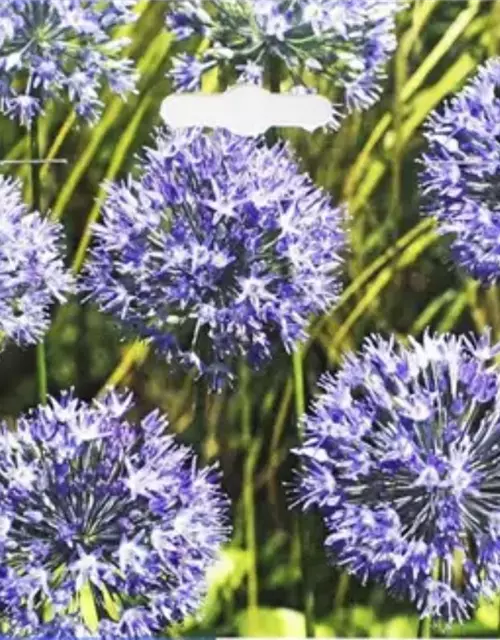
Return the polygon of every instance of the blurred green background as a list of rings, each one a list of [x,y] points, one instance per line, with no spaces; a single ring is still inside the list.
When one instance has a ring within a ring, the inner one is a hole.
[[[320,373],[336,367],[344,351],[358,347],[369,332],[419,335],[428,326],[441,331],[476,331],[489,324],[500,339],[500,301],[497,289],[481,289],[450,264],[446,239],[436,237],[432,222],[420,218],[416,159],[425,147],[420,128],[430,111],[448,96],[457,91],[487,57],[500,53],[500,0],[414,0],[398,20],[398,50],[390,64],[382,100],[366,114],[349,116],[339,133],[282,131],[296,149],[305,170],[336,199],[349,202],[351,249],[346,262],[345,289],[338,305],[311,325],[311,340],[304,348],[307,394],[311,398]],[[50,393],[72,385],[83,398],[92,398],[106,383],[126,385],[134,390],[143,411],[157,405],[168,414],[173,431],[196,447],[204,461],[220,460],[226,488],[233,501],[234,539],[211,574],[209,596],[198,620],[188,621],[181,631],[189,635],[230,635],[287,636],[304,634],[298,518],[287,510],[284,483],[291,481],[294,461],[290,453],[296,438],[292,369],[289,357],[281,352],[267,369],[245,381],[250,404],[243,402],[239,387],[206,398],[204,421],[193,420],[198,388],[190,377],[173,372],[141,344],[123,344],[112,322],[90,306],[72,302],[54,310],[52,328],[47,340]],[[67,165],[52,165],[43,172],[44,209],[63,222],[67,232],[70,264],[78,271],[90,240],[89,224],[98,218],[102,180],[121,178],[133,169],[138,151],[149,142],[159,121],[159,104],[172,89],[165,77],[173,55],[182,50],[195,51],[200,42],[176,43],[162,27],[168,1],[140,1],[140,20],[128,31],[131,38],[129,54],[136,60],[141,77],[138,94],[125,101],[104,94],[105,114],[93,128],[77,123],[68,105],[59,104],[48,111],[41,126],[44,154],[70,160]],[[314,583],[318,635],[412,637],[417,631],[417,618],[406,603],[393,600],[373,585],[361,585],[329,565],[321,544],[324,532],[319,517],[306,520],[311,536],[307,556]],[[35,351],[10,348],[0,357],[0,415],[11,418],[36,403]],[[435,628],[435,634],[475,637],[497,635],[499,605],[484,603],[472,622],[446,630]],[[4,118],[0,128],[0,158],[17,160],[30,157],[26,133]],[[256,555],[245,550],[244,513],[248,505],[244,487],[255,487]],[[247,609],[248,576],[254,560],[257,566],[257,579],[250,577],[250,589],[257,588],[259,609],[250,615]],[[242,437],[242,413],[251,412],[252,438]],[[26,197],[29,201],[29,175],[26,167],[2,168],[12,174],[16,170],[27,186]],[[217,79],[213,77],[205,89],[217,90]],[[322,92],[335,98],[329,86],[321,86]]]

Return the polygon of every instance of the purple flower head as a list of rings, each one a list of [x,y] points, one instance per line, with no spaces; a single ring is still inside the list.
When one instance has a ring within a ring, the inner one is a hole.
[[[322,394],[303,421],[304,442],[296,452],[301,462],[296,499],[305,508],[318,507],[329,531],[325,543],[335,562],[363,581],[376,579],[397,595],[409,598],[422,615],[449,622],[469,618],[479,597],[495,595],[500,586],[500,375],[492,360],[500,350],[490,344],[488,332],[480,338],[425,334],[421,343],[409,337],[409,347],[376,336],[367,340],[360,354],[347,356],[338,374],[322,378]]]
[[[167,422],[156,410],[134,425],[125,416],[135,407],[131,396],[111,391],[91,405],[66,392],[20,419],[15,433],[3,425],[0,432],[0,604],[12,635],[42,634],[63,639],[74,637],[142,637],[160,633],[169,623],[178,622],[196,611],[205,594],[207,569],[214,563],[221,545],[228,538],[227,501],[221,490],[215,468],[200,469],[191,448],[177,444],[172,436],[165,433]],[[84,597],[93,604],[98,623],[93,626],[78,605]],[[44,618],[50,609],[53,619],[46,627]]]
[[[96,242],[82,286],[103,311],[110,312],[134,333],[152,341],[158,352],[210,376],[214,387],[231,375],[236,361],[243,356],[256,367],[270,358],[276,343],[282,342],[288,351],[305,336],[310,315],[326,310],[337,298],[343,241],[343,210],[331,206],[329,197],[300,171],[288,148],[280,144],[270,149],[259,139],[239,137],[221,129],[209,134],[196,129],[175,132],[159,132],[155,148],[147,150],[140,178],[109,186],[101,224],[95,227]]]
[[[334,86],[343,90],[343,101],[347,110],[368,108],[378,99],[384,74],[384,66],[396,47],[395,15],[406,6],[405,0],[300,0],[217,0],[210,2],[199,0],[176,0],[167,18],[167,26],[180,40],[195,35],[206,37],[210,43],[199,59],[184,54],[175,59],[171,75],[177,88],[187,90],[198,89],[204,73],[215,67],[221,68],[224,78],[235,78],[241,82],[264,83],[269,66],[277,61],[288,71],[288,83],[294,86],[311,85],[307,77],[328,78]],[[332,125],[338,121],[334,111]]]
[[[80,613],[73,613],[62,616],[57,616],[50,622],[39,625],[34,633],[29,635],[30,640],[112,640],[112,638],[107,636],[100,628],[104,625],[99,625],[99,629],[95,632],[91,634],[87,626],[82,622]],[[11,635],[5,637],[5,640],[17,637],[24,637],[21,630],[21,635],[17,634],[13,636]]]
[[[485,282],[494,282],[500,279],[500,64],[500,58],[495,58],[486,63],[470,83],[439,110],[433,113],[426,124],[425,133],[429,148],[422,158],[423,170],[421,176],[422,191],[427,200],[426,213],[436,217],[440,232],[453,235],[452,250],[455,260],[473,276]]]
[[[30,213],[22,201],[21,186],[19,182],[0,176],[0,348],[7,342],[11,341],[21,346],[34,344],[40,341],[48,328],[50,319],[49,313],[51,305],[56,301],[64,301],[66,297],[74,288],[73,279],[64,266],[62,257],[63,253],[61,243],[62,229],[61,225],[42,218],[38,212]]]
[[[133,9],[138,0],[11,0],[0,3],[0,111],[28,126],[34,117],[43,112],[46,102],[64,95],[73,105],[78,115],[90,121],[98,117],[102,106],[99,96],[99,89],[106,83],[115,94],[123,95],[134,90],[136,74],[133,70],[131,61],[120,57],[121,51],[126,43],[126,39],[112,39],[110,31],[115,27],[129,24],[135,20]]]

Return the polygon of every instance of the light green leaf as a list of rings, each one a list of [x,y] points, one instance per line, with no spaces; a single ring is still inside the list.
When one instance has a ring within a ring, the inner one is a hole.
[[[92,588],[89,582],[86,582],[79,591],[79,604],[82,617],[86,625],[92,632],[96,632],[98,627],[99,621],[98,615],[94,598]]]

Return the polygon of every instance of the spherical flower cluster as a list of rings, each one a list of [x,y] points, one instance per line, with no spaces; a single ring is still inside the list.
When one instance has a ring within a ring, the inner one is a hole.
[[[78,114],[88,120],[96,119],[101,109],[99,90],[105,82],[115,94],[123,95],[134,89],[135,77],[131,61],[118,56],[126,42],[126,38],[112,40],[110,31],[113,27],[130,23],[136,18],[132,10],[138,0],[10,0],[0,5],[0,111],[28,125],[43,110],[47,100],[64,95],[73,105]]]
[[[134,407],[132,396],[111,391],[91,405],[66,392],[20,419],[15,433],[3,425],[0,431],[0,604],[11,635],[27,635],[42,632],[64,638],[79,637],[143,637],[163,632],[166,625],[183,619],[197,610],[206,589],[206,570],[215,562],[218,551],[228,535],[227,500],[220,489],[218,474],[213,468],[199,469],[191,448],[177,444],[172,436],[165,433],[166,421],[156,410],[134,425],[125,417]],[[95,620],[87,613],[93,609]]]
[[[500,278],[500,65],[500,57],[491,60],[482,67],[475,78],[440,110],[431,115],[425,127],[425,135],[429,148],[421,160],[424,167],[421,176],[422,191],[427,200],[425,212],[436,217],[441,232],[453,235],[452,250],[455,260],[472,275],[485,282],[495,282]]]
[[[62,258],[63,253],[61,243],[62,225],[42,218],[38,212],[28,213],[27,208],[22,201],[21,186],[18,182],[0,176],[0,347],[10,341],[22,346],[34,344],[41,340],[49,325],[50,318],[49,313],[51,304],[56,300],[61,302],[74,288],[73,279],[64,266]]]
[[[384,583],[389,590],[412,600],[422,615],[448,621],[469,617],[479,597],[495,595],[500,585],[500,375],[492,360],[500,348],[491,346],[487,333],[479,339],[463,336],[425,334],[422,343],[410,338],[408,347],[375,336],[367,340],[360,354],[347,356],[338,374],[322,378],[323,394],[317,399],[312,413],[304,418],[304,441],[297,452],[302,465],[297,486],[298,500],[304,508],[317,507],[323,515],[328,532],[325,545],[337,563],[362,580],[374,579]]]
[[[110,186],[101,224],[94,228],[97,241],[87,268],[83,287],[102,310],[111,312],[135,333],[152,341],[159,352],[208,376],[215,387],[231,376],[237,360],[245,356],[254,367],[269,359],[275,344],[281,341],[288,350],[304,337],[310,315],[323,311],[336,300],[339,286],[338,275],[343,244],[343,210],[331,206],[329,196],[315,186],[307,175],[301,173],[288,148],[280,144],[270,149],[259,139],[239,137],[221,129],[209,134],[196,130],[160,131],[155,148],[147,150],[140,178]]]
[[[185,53],[175,58],[171,75],[177,88],[191,90],[199,87],[203,74],[215,67],[221,68],[223,80],[235,77],[240,81],[260,84],[268,80],[269,67],[277,62],[286,68],[293,86],[308,86],[312,77],[329,79],[337,89],[341,89],[346,107],[350,110],[367,108],[377,100],[386,62],[396,48],[395,17],[398,11],[405,7],[405,0],[301,0],[217,0],[210,2],[199,0],[177,0],[167,18],[167,27],[180,39],[200,34],[210,42],[199,59]]]

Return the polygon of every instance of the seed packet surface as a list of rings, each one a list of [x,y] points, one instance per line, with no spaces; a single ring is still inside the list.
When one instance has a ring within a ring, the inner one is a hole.
[[[489,0],[0,0],[0,637],[63,640],[132,638],[485,637],[497,635],[500,606],[500,305],[500,1]]]

